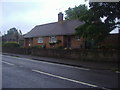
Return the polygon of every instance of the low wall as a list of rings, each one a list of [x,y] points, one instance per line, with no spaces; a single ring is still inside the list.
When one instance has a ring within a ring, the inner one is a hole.
[[[2,47],[2,52],[12,53],[19,54],[25,54],[26,55],[31,54],[31,49],[27,48],[21,48],[13,47],[15,48],[11,47],[7,48],[8,47],[4,47],[3,49]]]
[[[98,61],[102,62],[100,61],[109,62],[117,62],[118,60],[118,56],[120,56],[120,51],[118,50],[67,50],[51,49],[40,49],[36,48],[38,49],[33,48],[35,49],[21,48],[3,48],[3,52],[13,53],[24,54],[30,54],[36,56],[51,57],[60,58],[71,59],[76,60],[74,59],[81,60],[94,61]]]

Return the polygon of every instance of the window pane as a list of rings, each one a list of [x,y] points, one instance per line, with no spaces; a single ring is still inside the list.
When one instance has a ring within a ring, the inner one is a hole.
[[[41,37],[42,38],[38,38],[38,43],[43,43],[43,38]]]
[[[55,36],[51,36],[50,38],[50,42],[53,43],[53,42],[56,43],[56,41],[57,41]]]

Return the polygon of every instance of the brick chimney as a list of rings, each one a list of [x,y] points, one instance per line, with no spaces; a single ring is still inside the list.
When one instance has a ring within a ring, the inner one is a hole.
[[[63,13],[61,12],[59,12],[58,17],[58,22],[64,21],[63,20]]]

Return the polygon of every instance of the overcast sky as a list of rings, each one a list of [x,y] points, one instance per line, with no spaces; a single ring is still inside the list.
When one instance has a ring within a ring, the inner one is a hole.
[[[76,6],[77,6],[81,4],[85,4],[85,1],[83,0],[20,0],[18,3],[18,0],[2,0],[1,2],[0,0],[0,5],[2,18],[0,18],[0,22],[2,19],[2,28],[0,28],[1,31],[2,29],[2,34],[6,33],[10,28],[14,27],[21,30],[23,34],[24,34],[31,30],[34,26],[47,23],[56,22],[57,22],[58,19],[57,14],[62,11],[64,14],[64,11],[68,9],[70,6],[71,8]]]
[[[1,22],[0,23],[0,32],[1,30],[2,34],[7,33],[7,29],[8,31],[9,29],[14,27],[22,31],[23,35],[24,34],[30,31],[34,26],[44,24],[46,23],[57,22],[58,19],[57,15],[59,12],[63,12],[65,15],[64,11],[68,9],[70,7],[72,8],[81,4],[87,4],[88,6],[88,2],[85,2],[85,0],[0,0],[0,21],[3,21]]]

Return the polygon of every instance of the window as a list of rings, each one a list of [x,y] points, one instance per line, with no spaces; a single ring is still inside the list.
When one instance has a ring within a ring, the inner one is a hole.
[[[29,39],[29,44],[31,41],[31,39]]]
[[[31,46],[30,42],[28,45],[29,46]]]
[[[43,37],[39,37],[41,38],[38,38],[38,43],[43,43]]]
[[[56,43],[57,41],[56,36],[51,36],[50,39],[50,41],[48,42],[52,43]]]
[[[80,36],[75,36],[76,40],[80,40]]]

